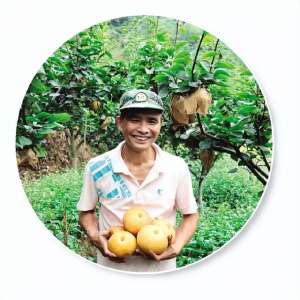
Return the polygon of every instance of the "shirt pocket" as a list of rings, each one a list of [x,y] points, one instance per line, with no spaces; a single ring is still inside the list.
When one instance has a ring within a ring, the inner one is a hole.
[[[152,207],[153,209],[166,210],[173,209],[173,208],[175,204],[175,194],[173,190],[171,189],[166,188],[164,184],[160,186],[154,186],[145,193],[143,201],[146,206],[148,207]]]

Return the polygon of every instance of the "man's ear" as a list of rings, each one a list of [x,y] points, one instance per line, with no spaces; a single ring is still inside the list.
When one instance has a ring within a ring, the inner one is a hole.
[[[162,116],[161,114],[160,121],[161,126],[165,125],[164,124],[164,120]]]
[[[117,116],[115,120],[116,120],[116,123],[118,130],[122,132],[122,129],[121,124],[122,120],[120,116]]]

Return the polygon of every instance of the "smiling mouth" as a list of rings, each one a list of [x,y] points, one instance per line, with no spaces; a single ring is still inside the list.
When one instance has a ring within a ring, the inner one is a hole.
[[[133,135],[134,138],[139,141],[146,141],[150,139],[150,137],[141,136],[135,135]]]

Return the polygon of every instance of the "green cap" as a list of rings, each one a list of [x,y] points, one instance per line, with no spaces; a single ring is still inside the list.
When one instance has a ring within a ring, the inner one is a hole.
[[[162,111],[164,110],[163,105],[162,99],[154,92],[148,90],[140,89],[135,89],[128,91],[123,94],[120,99],[120,104],[119,109],[120,111],[125,109],[134,108],[147,108],[154,109]]]

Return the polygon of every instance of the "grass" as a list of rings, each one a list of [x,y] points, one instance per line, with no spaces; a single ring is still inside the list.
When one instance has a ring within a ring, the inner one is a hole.
[[[242,227],[252,214],[260,198],[263,188],[264,187],[243,168],[226,156],[216,162],[214,167],[205,180],[205,185],[203,195],[203,206],[200,213],[200,220],[196,231],[191,241],[186,245],[181,253],[177,258],[177,267],[181,267],[199,260],[205,257],[221,247],[234,236]],[[57,238],[71,249],[80,255],[85,257],[95,262],[95,257],[94,248],[87,242],[84,234],[78,223],[78,214],[76,206],[79,199],[82,186],[83,169],[76,170],[70,169],[63,172],[45,176],[33,181],[24,181],[23,183],[26,194],[33,208],[43,223]],[[194,191],[197,187],[197,182],[193,179]],[[180,222],[180,215],[178,212],[176,221]],[[195,166],[190,165],[191,168],[198,168],[195,162]]]

